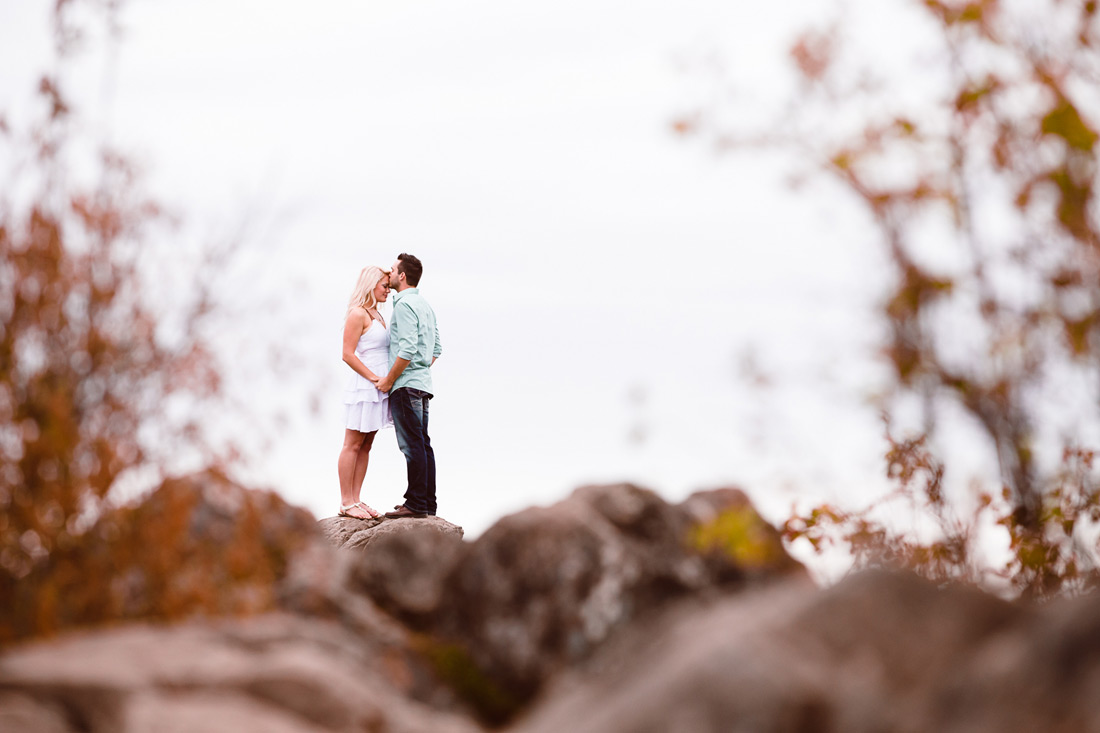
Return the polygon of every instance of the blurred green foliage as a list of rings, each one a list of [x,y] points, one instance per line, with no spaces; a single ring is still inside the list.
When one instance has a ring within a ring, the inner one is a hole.
[[[512,719],[521,708],[523,701],[505,690],[480,668],[466,649],[458,644],[422,636],[416,639],[414,646],[429,662],[439,678],[453,690],[463,702],[470,705],[488,725],[501,725]]]
[[[774,567],[787,561],[788,557],[781,544],[777,539],[774,528],[762,519],[751,506],[732,508],[722,511],[713,520],[693,526],[689,534],[689,545],[703,554],[718,552],[726,556],[731,563],[741,568],[752,570]]]

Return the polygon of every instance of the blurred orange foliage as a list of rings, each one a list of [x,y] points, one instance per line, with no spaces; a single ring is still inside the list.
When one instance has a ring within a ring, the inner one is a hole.
[[[1010,536],[1011,560],[997,573],[1027,597],[1040,598],[1093,586],[1100,577],[1096,519],[1100,519],[1100,494],[1092,467],[1092,451],[1078,446],[1079,436],[1063,435],[1061,469],[1039,464],[1035,451],[1041,413],[1060,365],[1069,365],[1100,380],[1100,232],[1096,213],[1097,153],[1096,110],[1084,91],[1094,87],[1100,44],[1095,2],[1045,2],[1044,32],[1035,34],[1034,17],[1000,0],[949,2],[923,0],[941,37],[951,85],[939,106],[884,123],[869,119],[860,136],[818,154],[825,166],[863,202],[877,224],[899,275],[883,309],[892,336],[883,351],[894,370],[899,394],[915,395],[926,407],[926,434],[899,442],[888,431],[888,472],[914,511],[934,518],[939,538],[925,542],[889,531],[871,508],[850,513],[825,506],[787,522],[788,539],[807,538],[818,548],[827,530],[840,533],[861,565],[884,562],[909,566],[937,579],[983,580],[986,570],[974,555],[981,524],[1000,524]],[[997,451],[1004,488],[980,494],[972,518],[960,520],[942,496],[943,471],[925,440],[934,434],[936,404],[951,400],[973,417]],[[957,264],[937,270],[924,263],[921,224],[945,209],[959,247]],[[844,105],[843,84],[835,68],[824,70],[799,67],[830,104]],[[913,184],[883,185],[883,175],[898,158],[920,161],[910,174]],[[959,318],[972,330],[968,360],[962,361],[949,336]],[[1014,222],[1014,228],[989,228],[990,216]],[[1081,404],[1081,410],[1096,419],[1098,405]],[[918,490],[912,480],[919,473],[927,478]]]
[[[1100,228],[1097,199],[1099,110],[1095,93],[1100,57],[1100,27],[1095,0],[1044,0],[1025,4],[991,0],[897,0],[892,10],[915,30],[898,36],[923,40],[901,73],[891,60],[863,56],[859,39],[845,34],[862,24],[840,21],[805,33],[790,49],[799,92],[772,127],[763,132],[720,129],[737,123],[701,120],[683,132],[785,147],[837,182],[871,216],[895,274],[880,309],[890,333],[881,350],[895,377],[892,393],[883,403],[889,413],[900,404],[917,405],[925,423],[912,438],[897,441],[889,432],[888,471],[899,487],[885,502],[905,498],[939,528],[939,540],[918,540],[888,529],[876,507],[853,512],[822,505],[787,522],[787,539],[806,539],[819,548],[839,534],[862,565],[880,561],[914,567],[933,577],[981,580],[986,572],[973,553],[977,532],[1000,528],[1008,533],[1012,558],[995,572],[1026,596],[1039,598],[1089,587],[1100,578],[1100,502],[1087,434],[1051,420],[1060,409],[1096,428],[1100,421],[1095,392],[1064,408],[1067,374],[1079,385],[1100,385]],[[933,454],[938,418],[962,408],[996,452],[1003,486],[954,499],[974,509],[965,521],[957,518],[942,493],[942,468]],[[911,480],[916,473],[929,478],[922,490]]]
[[[217,363],[202,334],[213,307],[202,282],[194,284],[191,304],[173,311],[169,329],[158,315],[164,308],[156,283],[150,282],[141,257],[153,247],[154,226],[163,219],[160,207],[141,193],[135,173],[125,158],[109,150],[100,152],[94,174],[79,181],[68,156],[79,128],[62,79],[46,75],[37,88],[43,116],[23,135],[8,124],[0,125],[0,142],[17,164],[10,180],[0,190],[0,610],[0,639],[123,614],[174,616],[184,612],[246,606],[254,601],[207,596],[218,577],[206,560],[188,568],[180,565],[195,548],[180,540],[178,523],[194,521],[183,498],[174,498],[171,483],[160,491],[165,513],[146,517],[150,509],[108,510],[108,493],[128,471],[146,470],[146,478],[164,473],[167,459],[184,451],[217,462],[203,440],[204,427],[196,417],[168,418],[173,403],[202,404],[219,399],[221,384]],[[227,536],[221,568],[226,572],[271,573],[272,563],[256,562],[254,546],[238,545]],[[68,18],[75,0],[64,0],[54,10],[56,53],[63,58],[79,34]],[[136,607],[120,599],[113,584],[138,571],[149,596]],[[254,524],[264,508],[243,514],[240,521]],[[257,536],[267,530],[249,524],[238,531]],[[206,574],[201,584],[190,584],[182,575]],[[100,8],[109,14],[117,4],[110,3]],[[164,583],[160,595],[147,590]]]
[[[14,602],[0,609],[0,642],[47,634],[66,628],[137,619],[176,620],[197,616],[244,615],[273,609],[292,554],[317,535],[316,520],[305,510],[292,507],[274,493],[244,489],[214,469],[186,477],[168,480],[138,504],[107,510],[92,527],[53,551],[15,586]]]

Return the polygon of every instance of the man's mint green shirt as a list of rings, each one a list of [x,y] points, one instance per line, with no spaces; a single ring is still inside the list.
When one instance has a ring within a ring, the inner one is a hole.
[[[389,361],[391,369],[397,358],[407,359],[411,362],[396,380],[391,390],[401,388],[415,388],[434,395],[430,371],[432,361],[441,354],[441,347],[436,319],[433,309],[419,293],[418,288],[409,288],[394,294],[390,328]]]

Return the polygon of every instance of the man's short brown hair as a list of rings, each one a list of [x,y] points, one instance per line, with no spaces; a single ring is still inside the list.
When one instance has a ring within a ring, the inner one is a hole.
[[[402,253],[397,256],[399,272],[405,273],[407,284],[413,287],[417,287],[423,272],[423,268],[422,264],[418,258],[410,254]]]

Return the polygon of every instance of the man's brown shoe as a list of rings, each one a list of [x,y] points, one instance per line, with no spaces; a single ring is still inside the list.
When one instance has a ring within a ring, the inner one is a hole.
[[[398,507],[396,507],[394,511],[385,513],[385,517],[393,519],[404,518],[423,518],[427,516],[427,514],[413,511],[403,504]]]

